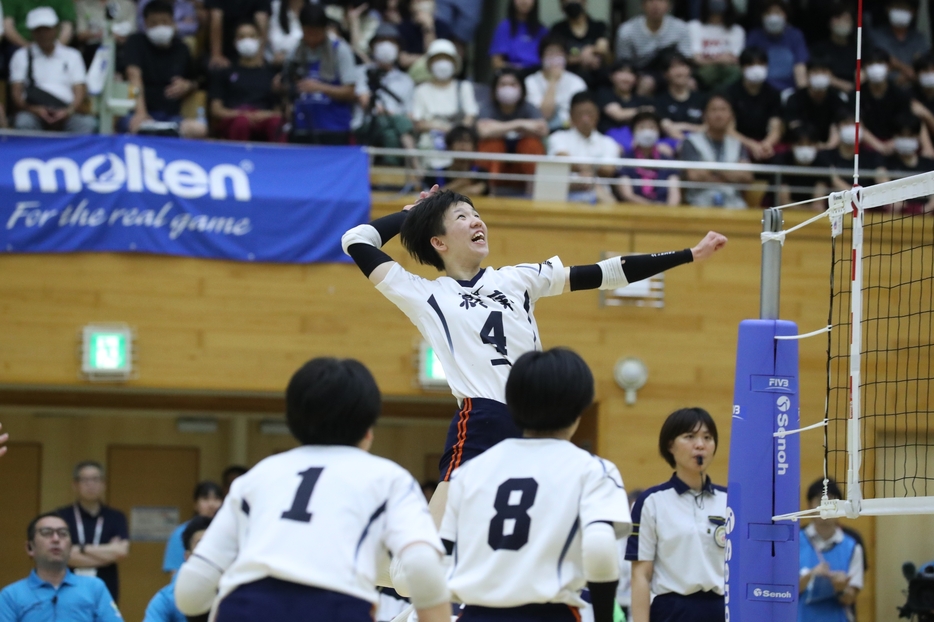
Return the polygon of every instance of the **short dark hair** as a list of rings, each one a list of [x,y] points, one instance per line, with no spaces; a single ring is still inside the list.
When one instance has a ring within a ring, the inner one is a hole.
[[[68,529],[68,524],[61,515],[55,512],[46,512],[41,514],[40,514],[34,518],[28,523],[27,530],[27,541],[32,542],[34,541],[37,528],[37,523],[41,520],[48,517],[54,517],[64,521]],[[69,529],[69,535],[70,533],[70,527]]]
[[[320,28],[325,29],[328,25],[328,18],[324,10],[321,5],[308,3],[303,6],[299,15],[299,21],[302,27]]]
[[[712,436],[715,444],[715,451],[718,444],[718,433],[716,425],[712,417],[705,409],[698,407],[691,407],[677,410],[670,414],[662,426],[659,435],[659,453],[671,467],[675,467],[675,460],[670,448],[671,443],[680,435],[697,430],[701,425],[705,425]]]
[[[922,70],[934,67],[934,54],[929,53],[921,56],[916,59],[913,64],[913,67],[916,73],[920,73]]]
[[[185,551],[191,551],[191,541],[193,537],[197,532],[206,530],[212,522],[213,518],[198,515],[192,518],[187,524],[182,532],[182,541]]]
[[[745,48],[740,54],[739,61],[740,66],[744,67],[756,64],[768,64],[768,57],[765,51],[758,47],[754,46],[750,46]]]
[[[897,115],[894,120],[895,134],[900,134],[906,131],[915,136],[921,133],[921,123],[920,119],[910,112],[904,112]]]
[[[615,61],[611,67],[609,71],[609,76],[619,71],[627,71],[634,74],[638,75],[638,73],[631,61],[621,59]]]
[[[212,494],[217,497],[223,499],[223,492],[220,485],[212,481],[202,481],[197,484],[193,492],[193,500],[197,501],[199,499],[210,497]]]
[[[157,14],[167,14],[174,18],[174,7],[168,2],[164,0],[152,0],[143,8],[143,16],[144,22],[150,15]]]
[[[812,502],[815,499],[821,499],[824,491],[824,478],[819,478],[810,485],[807,490],[807,499],[808,503]],[[836,482],[832,479],[828,479],[827,488],[828,498],[843,499],[843,496]]]
[[[248,472],[249,469],[245,466],[241,465],[229,465],[222,473],[222,481],[226,481],[229,476],[236,474],[236,478]]]
[[[104,469],[101,463],[93,460],[84,460],[75,465],[73,472],[73,480],[78,480],[81,471],[86,468],[91,467],[96,468],[103,476],[104,472]]]
[[[854,121],[855,123],[856,118],[854,109],[848,106],[841,106],[834,115],[833,120],[834,124],[839,124],[848,121]]]
[[[664,66],[666,72],[672,68],[675,64],[679,64],[687,66],[690,68],[690,61],[683,55],[675,50],[666,54]]]
[[[709,95],[707,99],[704,103],[704,109],[705,113],[713,101],[718,100],[724,101],[730,108],[732,112],[733,108],[732,102],[726,94],[722,92],[714,92]]]
[[[828,15],[832,18],[836,18],[848,13],[852,17],[854,17],[854,13],[853,8],[848,5],[847,3],[840,0],[837,0],[832,3]]]
[[[538,52],[539,58],[542,58],[546,49],[551,46],[560,47],[567,55],[568,48],[565,38],[556,34],[548,34],[540,40],[538,47]]]
[[[573,95],[571,99],[569,108],[572,109],[579,104],[590,103],[599,108],[593,94],[589,90],[584,90]]]
[[[651,111],[644,110],[637,113],[632,119],[630,125],[631,128],[635,128],[640,123],[644,121],[652,121],[658,126],[660,126],[660,119],[655,113]]]
[[[594,394],[594,378],[584,359],[569,349],[557,347],[544,351],[530,351],[520,356],[511,368],[506,385],[506,404],[514,420],[520,429],[546,432],[560,430],[572,425],[593,402]]]
[[[816,129],[811,123],[803,123],[791,129],[788,131],[788,142],[793,144],[805,140],[812,142],[818,142]]]
[[[889,63],[891,58],[889,53],[883,49],[875,46],[866,56],[865,60],[862,62],[867,66],[873,63]]]
[[[813,56],[806,64],[807,70],[809,71],[819,70],[832,71],[829,61],[830,60],[823,56]]]
[[[732,2],[732,0],[726,0],[726,10],[722,15],[723,25],[728,29],[734,25],[736,21],[736,12]],[[700,21],[702,24],[707,22],[711,14],[709,6],[711,0],[703,0],[701,4],[700,13]]]
[[[771,9],[776,7],[781,8],[787,16],[790,12],[790,8],[787,3],[787,0],[766,0],[761,7],[761,12],[763,15]]]
[[[401,242],[410,255],[420,263],[433,266],[442,272],[445,268],[441,257],[431,244],[431,238],[436,236],[445,234],[444,215],[451,206],[463,202],[473,206],[471,199],[464,195],[446,190],[434,194],[416,204],[410,211],[401,228]]]
[[[462,125],[456,125],[445,135],[445,144],[448,150],[451,150],[454,143],[459,141],[468,140],[472,142],[475,146],[478,144],[479,138],[476,131],[473,127]]]
[[[286,417],[288,426],[294,437],[304,445],[356,445],[365,437],[367,432],[375,423],[381,408],[380,392],[372,375],[366,367],[357,360],[320,357],[308,361],[292,376],[286,391]]]

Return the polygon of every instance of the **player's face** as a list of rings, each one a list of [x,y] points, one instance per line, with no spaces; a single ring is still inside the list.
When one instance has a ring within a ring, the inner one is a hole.
[[[445,262],[453,261],[460,262],[482,261],[489,253],[487,242],[487,228],[476,210],[467,203],[462,202],[449,207],[444,217],[445,234],[435,238],[442,246],[439,251],[444,250]]]
[[[693,430],[682,434],[673,440],[670,450],[678,467],[694,472],[705,471],[712,460],[716,449],[716,445],[712,435],[705,424],[701,424]],[[699,466],[697,457],[702,457],[702,462]]]

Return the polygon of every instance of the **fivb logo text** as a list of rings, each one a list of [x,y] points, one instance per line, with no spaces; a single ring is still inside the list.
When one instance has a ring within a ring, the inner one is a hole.
[[[168,162],[159,157],[155,149],[127,143],[122,159],[115,153],[93,155],[81,165],[68,157],[57,157],[44,161],[37,158],[25,158],[17,161],[13,168],[13,179],[16,192],[32,192],[36,180],[40,192],[55,193],[60,191],[59,178],[64,182],[64,191],[71,193],[78,193],[84,188],[100,194],[112,193],[122,189],[128,192],[147,192],[159,195],[169,194],[186,199],[196,199],[207,195],[216,200],[227,200],[229,185],[233,192],[233,198],[238,201],[251,201],[252,194],[246,169],[251,169],[249,161],[242,166],[219,164],[208,171],[193,161],[181,159]]]

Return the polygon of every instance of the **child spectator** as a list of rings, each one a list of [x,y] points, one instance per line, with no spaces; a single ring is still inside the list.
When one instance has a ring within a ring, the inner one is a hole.
[[[857,52],[857,45],[852,8],[847,4],[839,0],[832,5],[829,26],[830,35],[828,39],[819,42],[812,46],[811,53],[812,58],[820,58],[826,63],[831,72],[831,85],[841,91],[848,93],[854,90],[855,72],[855,60]],[[863,49],[872,49],[865,39],[867,33],[864,31]]]
[[[265,63],[257,26],[251,23],[243,23],[237,29],[235,42],[238,58],[232,67],[215,71],[212,75],[209,96],[212,116],[217,122],[218,137],[232,140],[278,142],[281,137],[282,116],[278,104],[279,99],[274,90],[275,72]]]
[[[582,78],[566,70],[567,54],[564,40],[550,34],[539,44],[539,54],[541,59],[542,69],[526,77],[525,81],[527,100],[539,109],[552,131],[568,127],[570,116],[570,105],[572,97],[579,92],[587,90],[587,86]]]
[[[567,65],[570,70],[583,78],[591,88],[595,88],[603,77],[602,72],[612,59],[608,37],[608,28],[605,22],[591,18],[586,10],[587,0],[560,0],[566,19],[553,25],[551,32],[564,39],[568,53]]]
[[[839,140],[835,130],[835,123],[840,113],[848,104],[848,96],[843,92],[831,86],[832,76],[829,65],[823,59],[815,58],[808,62],[808,86],[799,89],[787,99],[785,110],[785,123],[788,129],[794,129],[806,124],[813,127],[818,145],[818,149],[834,148]]]
[[[282,66],[298,46],[302,38],[302,28],[299,18],[301,11],[309,0],[272,0],[267,50],[264,55],[267,61],[276,66]]]
[[[691,57],[698,68],[696,74],[706,88],[711,89],[727,86],[737,81],[740,77],[739,58],[745,46],[745,31],[736,21],[732,0],[702,0],[700,20],[693,20],[688,23],[692,52]]]
[[[492,85],[491,102],[481,105],[477,127],[479,138],[478,151],[494,153],[509,153],[531,155],[545,155],[545,150],[542,139],[548,135],[548,127],[539,110],[527,102],[524,83],[515,69],[506,68],[497,72]],[[480,164],[492,174],[513,173],[535,175],[535,163],[512,163],[497,161],[488,161]],[[491,190],[495,190],[498,185],[517,185],[513,182],[499,182],[491,179]]]
[[[907,172],[914,174],[918,174],[934,170],[934,159],[929,158],[919,155],[922,126],[918,118],[910,114],[904,114],[897,117],[895,121],[896,132],[893,140],[894,152],[885,162],[886,169],[890,171]],[[929,213],[934,211],[934,195],[927,197],[918,197],[894,206],[896,211],[903,213]]]
[[[817,181],[816,196],[823,196],[832,191],[844,191],[852,188],[852,176],[854,164],[854,149],[856,138],[855,117],[852,110],[844,109],[839,112],[836,123],[839,142],[836,148],[819,151],[813,165],[819,168],[830,168],[836,170],[831,176]],[[882,158],[873,151],[865,150],[860,153],[860,185],[869,186],[884,180],[886,172]],[[872,177],[864,174],[873,170],[876,174]]]
[[[208,66],[213,69],[228,68],[237,56],[235,45],[236,31],[239,24],[245,21],[254,22],[258,27],[261,41],[264,47],[266,43],[271,9],[270,0],[205,0],[205,7],[210,11],[209,42],[210,57]]]
[[[768,72],[766,55],[758,48],[746,48],[739,59],[743,70],[743,77],[741,81],[729,87],[726,92],[732,106],[735,118],[735,130],[731,133],[739,139],[749,152],[754,161],[762,162],[774,157],[776,145],[780,142],[783,130],[781,95],[766,82]]]
[[[501,21],[494,32],[489,51],[492,67],[496,69],[511,67],[523,70],[531,70],[539,65],[538,45],[548,32],[548,28],[539,22],[538,0],[510,0],[507,11],[507,18]]]
[[[440,168],[433,170],[426,175],[424,184],[427,189],[437,184],[441,189],[472,196],[488,194],[488,184],[486,179],[472,179],[468,176],[449,175],[452,173],[486,173],[474,160],[466,158],[454,158],[451,162]],[[477,151],[478,138],[475,130],[469,126],[458,125],[451,129],[444,138],[447,151],[468,153]]]
[[[633,166],[622,168],[619,187],[622,200],[627,203],[646,204],[663,204],[675,207],[681,203],[680,180],[678,172],[672,169],[651,168]],[[636,159],[657,160],[671,160],[672,156],[669,146],[660,142],[660,126],[658,118],[651,112],[640,112],[633,118],[633,136],[631,157]]]
[[[777,155],[774,163],[783,166],[813,166],[818,152],[818,147],[815,130],[811,125],[803,124],[790,131],[788,136],[791,146],[790,150]],[[780,186],[776,194],[776,205],[785,205],[818,197],[815,191],[815,187],[818,177],[799,174],[782,174]],[[823,210],[824,206],[820,201],[809,205],[816,210]]]
[[[869,53],[864,60],[868,86],[862,94],[862,124],[860,129],[869,147],[887,156],[893,153],[894,147],[891,141],[896,131],[895,118],[910,113],[910,98],[901,90],[889,84],[890,67],[889,63],[890,55],[879,47]]]
[[[616,61],[609,76],[611,85],[598,92],[596,99],[601,110],[601,119],[598,128],[600,132],[609,136],[618,142],[627,152],[631,144],[632,132],[630,127],[632,120],[640,111],[655,111],[653,100],[634,93],[637,81],[637,76],[631,64],[625,61]]]
[[[665,75],[667,90],[655,98],[655,108],[661,119],[661,127],[666,135],[677,140],[683,140],[688,133],[701,130],[705,101],[704,96],[692,88],[691,69],[685,57],[672,52]]]
[[[665,68],[663,53],[676,50],[685,57],[690,57],[692,53],[690,37],[687,24],[680,19],[669,15],[670,4],[669,0],[642,0],[643,15],[632,17],[619,27],[616,37],[616,59],[632,63],[643,74],[638,89],[639,93],[646,96],[653,94]]]
[[[926,36],[917,30],[914,23],[918,7],[918,0],[888,0],[888,25],[881,26],[872,30],[872,39],[873,45],[887,52],[891,58],[891,67],[895,75],[896,83],[906,88],[915,78],[913,67],[914,62],[931,51],[931,47]]]
[[[769,60],[768,83],[780,93],[788,89],[805,87],[807,80],[807,71],[806,64],[809,59],[809,53],[802,31],[788,24],[786,3],[782,0],[767,0],[763,6],[762,28],[753,30],[747,38],[746,45],[750,47],[757,47],[765,51]]]

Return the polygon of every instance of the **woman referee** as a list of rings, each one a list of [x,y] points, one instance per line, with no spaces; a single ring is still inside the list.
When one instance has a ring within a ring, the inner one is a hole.
[[[658,451],[675,472],[668,482],[648,489],[639,496],[632,510],[633,530],[627,544],[626,559],[632,562],[632,622],[722,622],[724,618],[724,563],[726,500],[726,488],[713,485],[706,473],[716,452],[718,437],[716,425],[707,411],[696,407],[677,410],[667,418],[660,431]],[[650,594],[656,595],[650,606]]]

